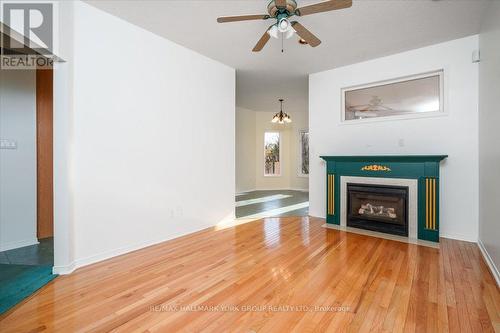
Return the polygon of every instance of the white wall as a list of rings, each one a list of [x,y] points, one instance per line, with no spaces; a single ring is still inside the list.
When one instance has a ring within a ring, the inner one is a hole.
[[[74,8],[77,3],[73,1],[63,1],[58,3],[57,19],[53,20],[56,24],[54,28],[56,39],[59,43],[56,54],[67,61],[54,63],[53,80],[54,91],[53,124],[53,162],[54,176],[53,180],[54,190],[54,272],[62,274],[71,272],[75,266],[75,223],[73,215],[74,189],[73,183],[74,179],[73,173],[74,157],[74,128],[73,124],[74,114],[74,78],[73,74],[74,44]]]
[[[236,193],[239,193],[254,190],[256,185],[255,159],[256,149],[256,115],[255,111],[238,107],[236,110],[236,145],[235,149],[236,153]]]
[[[81,2],[77,2],[64,10],[73,16],[72,35],[61,41],[70,67],[62,67],[56,77],[56,96],[67,99],[56,105],[55,138],[61,140],[66,137],[70,142],[64,147],[60,141],[56,145],[56,167],[62,170],[64,176],[56,180],[56,204],[70,220],[56,219],[56,232],[68,233],[73,241],[68,245],[73,252],[73,258],[61,258],[57,253],[66,250],[66,244],[56,244],[56,271],[67,272],[74,268],[211,226],[234,214],[235,164],[235,74],[234,70]],[[62,199],[60,193],[69,193],[71,199]],[[61,110],[65,106],[71,106],[66,115]],[[65,81],[71,89],[65,91],[62,85]]]
[[[472,51],[478,48],[478,35],[464,38],[335,69],[311,75],[310,80],[309,113],[311,173],[310,178],[310,215],[325,217],[325,165],[319,157],[321,155],[373,155],[396,154],[448,154],[449,158],[442,163],[441,176],[441,197],[440,210],[441,236],[477,242],[478,233],[478,65],[471,62]],[[387,121],[346,125],[340,123],[340,89],[345,87],[384,80],[431,71],[439,69],[444,69],[445,116],[419,119],[410,119],[399,121]],[[399,146],[400,139],[404,140],[404,147]]]
[[[481,244],[488,253],[492,263],[496,264],[497,278],[499,280],[498,270],[500,266],[500,220],[498,216],[498,208],[500,204],[500,133],[499,129],[500,119],[499,95],[500,79],[500,2],[491,0],[491,4],[486,12],[479,37],[479,42],[481,54],[481,61],[479,67],[479,186],[479,239]]]
[[[0,251],[31,245],[37,243],[36,230],[36,120],[36,86],[35,71],[23,70],[0,70],[0,139],[16,141],[18,149],[0,149]]]

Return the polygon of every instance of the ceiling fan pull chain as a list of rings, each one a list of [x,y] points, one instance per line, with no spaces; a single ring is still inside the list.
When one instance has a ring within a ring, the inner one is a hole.
[[[281,35],[282,39],[281,37],[282,47],[281,52],[284,53],[284,33],[281,33]]]

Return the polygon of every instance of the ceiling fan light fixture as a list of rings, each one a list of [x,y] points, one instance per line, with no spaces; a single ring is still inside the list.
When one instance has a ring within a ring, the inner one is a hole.
[[[291,24],[289,20],[287,18],[283,18],[279,20],[278,24],[278,28],[279,32],[284,33],[288,32],[291,28]]]
[[[279,31],[277,25],[273,25],[268,31],[268,34],[273,38],[278,39],[279,37]]]
[[[293,37],[296,32],[290,25],[290,27],[287,31],[283,32],[281,32],[278,26],[278,24],[275,25],[274,25],[268,30],[268,34],[273,38],[278,39],[280,38],[280,34],[283,33],[286,40],[292,37]]]

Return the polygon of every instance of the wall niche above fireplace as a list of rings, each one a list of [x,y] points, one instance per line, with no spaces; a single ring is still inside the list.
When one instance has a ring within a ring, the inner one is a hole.
[[[408,236],[408,187],[398,186],[378,185],[347,183],[347,226],[404,236]]]

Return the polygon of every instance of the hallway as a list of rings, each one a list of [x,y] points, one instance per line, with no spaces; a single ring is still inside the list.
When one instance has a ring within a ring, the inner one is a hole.
[[[308,192],[304,191],[286,190],[264,190],[260,191],[254,191],[242,193],[236,196],[236,218],[251,218],[274,217],[299,216],[307,216],[309,207],[309,197]]]

